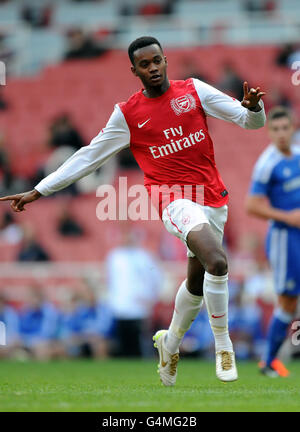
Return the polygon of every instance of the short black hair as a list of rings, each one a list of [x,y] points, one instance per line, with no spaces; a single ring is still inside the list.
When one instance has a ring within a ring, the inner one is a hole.
[[[144,36],[138,38],[131,43],[128,48],[128,54],[131,62],[134,66],[134,52],[139,49],[150,45],[155,44],[159,46],[161,50],[162,51],[163,51],[160,43],[156,38],[149,36]]]
[[[291,111],[287,108],[283,106],[276,106],[270,110],[267,117],[268,121],[269,122],[276,119],[285,117],[289,119],[292,123],[292,115]]]

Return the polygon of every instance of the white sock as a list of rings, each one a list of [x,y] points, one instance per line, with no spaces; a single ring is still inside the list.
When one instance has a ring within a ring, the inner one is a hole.
[[[230,338],[228,328],[228,302],[229,298],[228,287],[228,274],[221,276],[216,276],[205,272],[203,289],[206,306],[212,331],[214,335],[216,352],[222,350],[233,351],[233,347]]]
[[[188,290],[186,286],[186,280],[184,280],[179,289],[176,296],[175,302],[175,306],[171,323],[167,334],[165,340],[165,346],[167,350],[171,355],[177,352],[184,335],[191,326],[192,322],[194,321],[200,310],[203,303],[203,296],[198,296],[191,294]]]

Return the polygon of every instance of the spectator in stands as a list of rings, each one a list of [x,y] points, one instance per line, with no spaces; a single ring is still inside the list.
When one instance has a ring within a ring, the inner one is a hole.
[[[294,61],[299,60],[300,60],[300,51],[297,50],[296,46],[290,43],[288,43],[283,46],[280,50],[276,58],[276,64],[279,66],[290,67]]]
[[[76,237],[81,236],[84,234],[84,230],[80,224],[76,221],[74,217],[71,213],[69,207],[69,202],[67,201],[62,203],[59,212],[57,227],[58,232],[62,235],[68,237]]]
[[[277,0],[265,0],[264,5],[264,11],[270,13],[268,14],[272,14],[275,10],[276,12],[277,6]]]
[[[254,300],[251,302],[249,296],[244,302],[243,293],[243,288],[240,282],[230,280],[230,303],[231,313],[229,321],[229,327],[235,346],[236,357],[243,360],[255,359],[259,358],[265,343],[264,341],[263,326],[263,319],[261,310]]]
[[[185,58],[182,62],[182,67],[183,69],[181,75],[181,79],[185,80],[190,78],[191,77],[198,79],[207,83],[209,83],[209,79],[202,72],[199,67],[196,63],[192,56],[190,56]]]
[[[113,318],[111,310],[105,302],[100,300],[91,289],[86,289],[83,294],[83,301],[88,312],[83,327],[82,336],[90,350],[93,357],[100,358],[104,358],[108,356],[110,339],[112,335],[113,325]]]
[[[148,1],[141,5],[138,12],[142,15],[146,16],[165,15],[163,14],[168,15],[172,13],[174,9],[174,6],[176,2],[176,0],[161,0],[160,2],[156,1],[150,2]]]
[[[287,60],[289,68],[290,67],[292,67],[297,61],[299,64],[300,60],[300,47],[298,47],[288,58]]]
[[[162,5],[156,2],[146,2],[146,3],[141,5],[139,9],[139,14],[145,16],[149,16],[158,15],[162,14],[162,9],[163,11]]]
[[[129,16],[134,15],[135,11],[133,6],[127,2],[121,2],[123,3],[119,4],[119,14],[122,16]]]
[[[244,280],[243,290],[244,292],[244,296],[248,299],[250,303],[254,301],[259,298],[263,299],[271,303],[275,303],[276,299],[276,295],[274,294],[272,276],[266,257],[258,254],[255,260],[255,264],[252,272],[248,272]]]
[[[18,244],[22,239],[23,235],[23,231],[21,227],[17,224],[12,213],[7,211],[3,214],[2,219],[0,222],[0,243],[2,242],[10,244]]]
[[[287,108],[291,108],[291,100],[277,87],[273,87],[268,91],[268,95],[266,98],[265,103],[266,111],[268,111],[272,108],[279,105]]]
[[[53,11],[52,5],[49,3],[48,5],[24,4],[21,10],[21,18],[28,24],[34,28],[48,27],[51,23]]]
[[[0,33],[0,61],[4,62],[4,63],[6,67],[6,76],[10,75],[13,62],[15,55],[13,49],[7,46],[7,35],[3,33]]]
[[[276,11],[276,2],[273,0],[244,0],[244,9],[249,12],[266,12],[270,13],[274,12],[275,9]]]
[[[5,148],[7,145],[5,141],[4,135],[0,133],[0,195],[6,191],[7,194],[12,194],[19,193],[24,186],[28,187],[29,186],[28,182],[24,179],[17,176],[13,174],[10,164],[9,156]]]
[[[293,143],[299,145],[300,145],[300,122],[298,119],[298,123],[296,127],[295,128],[295,132],[293,138]]]
[[[85,144],[83,139],[79,132],[73,123],[69,115],[65,113],[56,117],[51,125],[50,124],[48,143],[51,148],[55,148],[67,146],[72,148],[75,151],[81,148]]]
[[[76,59],[85,59],[97,57],[101,56],[107,52],[107,48],[94,41],[91,35],[86,34],[80,29],[74,29],[70,31],[67,34],[69,46],[67,51],[64,57],[65,60]]]
[[[0,83],[0,111],[3,111],[8,109],[8,104],[4,97],[3,92],[3,88],[5,87],[1,86],[1,81]]]
[[[0,322],[4,323],[5,327],[5,345],[0,345],[0,358],[8,358],[13,356],[15,351],[20,345],[19,330],[19,322],[18,315],[14,308],[10,306],[4,294],[0,292]],[[1,328],[0,331],[4,331]]]
[[[42,178],[55,170],[78,149],[85,145],[84,140],[79,131],[76,127],[67,113],[63,113],[53,120],[49,128],[48,137],[48,146],[55,149],[48,159],[44,167],[40,168],[32,182],[34,184],[42,179]],[[100,184],[109,184],[113,179],[115,173],[117,162],[113,157],[107,164],[78,181],[77,185],[73,184],[66,189],[66,194],[76,195],[78,193],[85,193],[94,192]],[[138,167],[130,151],[128,157],[130,158],[130,162],[134,167]]]
[[[231,264],[234,274],[238,277],[243,279],[247,275],[252,274],[256,272],[257,268],[256,258],[261,255],[264,251],[264,245],[260,237],[257,233],[249,231],[250,232],[245,232],[239,236],[236,242],[236,247],[231,253]]]
[[[171,15],[173,13],[175,4],[176,4],[177,0],[164,0],[163,4],[162,5],[162,14],[169,15]]]
[[[118,247],[110,252],[107,258],[108,286],[108,299],[115,321],[115,335],[118,348],[116,354],[120,356],[131,357],[138,357],[146,354],[147,347],[143,347],[142,342],[150,340],[148,333],[149,323],[153,307],[158,297],[158,292],[161,282],[161,275],[157,264],[151,255],[145,250],[138,246],[134,233],[126,230],[123,233],[122,245]]]
[[[5,148],[5,141],[4,136],[0,131],[0,170],[3,171],[8,164],[8,159],[9,161],[8,155]]]
[[[72,0],[72,1],[77,3],[90,2],[95,2],[104,1],[102,0]]]
[[[84,230],[80,224],[76,221],[74,217],[71,213],[70,211],[69,202],[64,202],[61,206],[58,220],[57,229],[60,234],[64,236],[81,236],[84,234]]]
[[[21,262],[36,262],[49,261],[50,257],[44,248],[38,241],[36,237],[35,231],[32,225],[24,225],[24,233],[22,242],[21,247],[19,251],[17,256],[17,260]]]
[[[32,180],[32,184],[36,184],[36,181],[41,179],[56,169],[77,150],[81,148],[85,143],[80,133],[67,113],[63,113],[56,117],[50,125],[48,133],[48,146],[54,149],[45,164],[39,168]],[[64,194],[78,195],[78,185],[71,184],[63,193]],[[88,182],[88,180],[83,180],[83,182]]]
[[[0,196],[4,193],[9,194],[9,195],[19,193],[22,189],[24,187],[28,187],[28,181],[24,179],[20,178],[12,173],[11,167],[10,167],[8,163],[2,170],[2,177],[0,180]]]
[[[86,355],[87,347],[81,337],[85,321],[87,317],[88,313],[87,309],[82,299],[82,295],[79,293],[72,293],[69,298],[66,298],[62,306],[62,318],[59,337],[66,355],[69,357],[78,357]]]
[[[234,66],[230,62],[226,62],[223,66],[222,74],[219,82],[216,86],[222,91],[234,97],[239,100],[243,100],[243,81],[235,70]]]
[[[87,357],[104,358],[108,356],[109,352],[109,341],[112,325],[112,318],[111,314],[105,306],[97,300],[94,294],[89,289],[85,292],[79,293],[72,293],[71,297],[65,301],[63,306],[62,321],[60,333],[60,340],[67,356],[72,357],[78,357],[83,356]]]
[[[60,315],[58,310],[53,304],[46,300],[41,288],[39,287],[34,287],[28,292],[25,304],[20,311],[20,335],[23,347],[30,357],[40,360],[47,360],[55,357],[61,355],[61,350],[59,345],[57,342],[60,319]]]
[[[257,1],[258,0],[244,0],[244,9],[248,12],[257,12],[261,11],[261,0]]]

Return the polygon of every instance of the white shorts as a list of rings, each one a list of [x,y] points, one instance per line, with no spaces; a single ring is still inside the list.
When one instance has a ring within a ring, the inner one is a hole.
[[[162,216],[162,220],[168,232],[179,238],[186,244],[187,236],[190,231],[196,226],[200,224],[207,223],[210,225],[213,231],[220,242],[222,244],[224,230],[224,226],[227,220],[228,209],[227,205],[217,208],[208,206],[204,206],[187,199],[178,199],[171,202],[163,211]],[[187,257],[195,257],[194,253],[187,247]]]

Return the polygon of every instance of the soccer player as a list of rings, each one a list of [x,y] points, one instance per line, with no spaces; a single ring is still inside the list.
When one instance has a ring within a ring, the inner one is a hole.
[[[300,269],[298,260],[300,248],[300,148],[291,144],[294,129],[291,113],[285,107],[275,107],[268,113],[268,132],[272,143],[268,146],[259,158],[255,166],[249,195],[246,201],[246,206],[248,213],[271,222],[266,240],[266,252],[273,272],[275,288],[278,296],[278,303],[275,308],[269,329],[267,340],[267,349],[261,372],[270,377],[276,377],[280,374],[286,374],[286,370],[279,370],[277,366],[278,362],[276,356],[287,335],[288,328],[296,311],[297,301],[300,291]]]
[[[152,199],[156,199],[153,186],[165,186],[160,189],[159,209],[161,218],[167,230],[182,240],[188,246],[188,260],[187,279],[183,281],[176,295],[174,314],[169,329],[157,332],[154,336],[160,359],[159,368],[160,378],[165,386],[175,385],[180,344],[184,335],[197,315],[202,305],[204,296],[215,341],[216,351],[216,375],[222,381],[233,381],[237,379],[234,351],[228,332],[228,279],[227,260],[222,245],[223,228],[227,218],[227,208],[228,194],[216,167],[212,142],[207,127],[206,117],[211,116],[234,123],[246,129],[256,129],[265,125],[265,114],[261,98],[265,93],[258,88],[248,90],[248,84],[244,82],[244,97],[241,103],[203,82],[193,78],[183,81],[169,81],[167,74],[167,61],[159,41],[151,37],[141,37],[131,43],[128,50],[133,74],[141,80],[144,87],[125,102],[117,104],[105,128],[91,141],[90,145],[80,149],[56,171],[45,178],[31,191],[3,198],[1,200],[12,200],[11,206],[15,212],[23,211],[26,204],[57,191],[67,186],[96,169],[121,150],[129,146],[137,162],[144,173],[145,185]],[[193,191],[188,199],[182,192],[187,185],[193,187],[202,184],[204,189],[204,201],[201,205]],[[170,194],[166,189],[175,185],[179,186]]]

